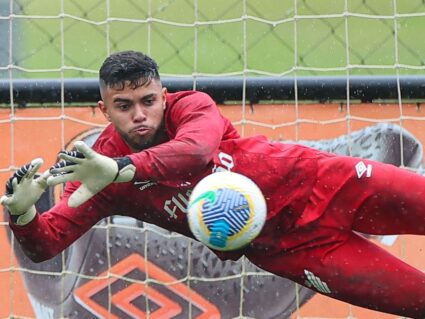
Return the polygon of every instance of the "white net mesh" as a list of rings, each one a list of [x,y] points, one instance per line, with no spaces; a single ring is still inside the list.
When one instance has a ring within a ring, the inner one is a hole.
[[[405,101],[399,84],[397,101],[364,104],[348,99],[335,103],[305,103],[298,99],[297,77],[309,75],[347,75],[347,97],[351,75],[421,75],[424,71],[425,42],[417,40],[418,31],[425,25],[425,7],[422,1],[306,1],[237,1],[165,0],[125,1],[111,0],[87,1],[9,0],[0,3],[0,78],[10,83],[10,102],[0,101],[0,184],[4,185],[11,172],[35,157],[42,156],[48,164],[55,161],[57,151],[70,146],[75,139],[93,139],[106,122],[93,103],[89,105],[70,105],[63,92],[58,103],[39,105],[30,100],[23,103],[14,101],[13,82],[18,79],[47,78],[95,78],[100,64],[109,53],[126,49],[142,50],[157,60],[163,76],[191,77],[196,90],[198,77],[239,76],[245,77],[263,75],[275,77],[291,76],[295,78],[295,101],[265,101],[252,106],[246,99],[246,82],[241,86],[242,101],[221,106],[224,113],[231,119],[242,135],[265,134],[271,139],[298,141],[333,151],[390,162],[422,171],[423,112],[420,101]],[[98,225],[67,252],[49,262],[35,265],[24,257],[10,235],[6,217],[0,223],[0,298],[0,318],[64,318],[220,318],[334,318],[338,317],[377,318],[376,313],[314,295],[306,289],[261,271],[244,259],[238,262],[221,262],[205,248],[183,237],[125,218],[112,218]],[[419,238],[375,238],[374,239],[415,266],[423,268]],[[58,196],[52,190],[44,205],[50,205]],[[176,205],[184,205],[185,196],[174,199]]]

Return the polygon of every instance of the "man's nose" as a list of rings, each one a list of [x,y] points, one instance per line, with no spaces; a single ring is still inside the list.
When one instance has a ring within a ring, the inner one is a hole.
[[[137,122],[144,121],[146,119],[146,115],[144,107],[138,104],[137,104],[134,109],[133,120]]]

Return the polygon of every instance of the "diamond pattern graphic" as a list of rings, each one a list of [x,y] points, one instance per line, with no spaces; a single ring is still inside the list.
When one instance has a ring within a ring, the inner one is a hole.
[[[133,284],[128,287],[120,291],[112,296],[112,303],[133,318],[143,319],[148,318],[147,314],[131,303],[134,300],[142,295],[152,300],[161,308],[149,313],[149,318],[154,319],[170,318],[182,312],[182,308],[180,305],[149,286],[143,285],[141,288],[138,284]]]
[[[94,279],[89,281],[75,290],[74,295],[78,303],[92,313],[101,318],[121,319],[95,300],[96,295],[103,291],[107,290],[110,285],[136,270],[144,272],[148,278],[163,283],[165,288],[169,290],[180,299],[187,301],[201,312],[195,319],[220,319],[220,314],[219,309],[195,291],[191,289],[177,279],[148,260],[137,254],[131,254],[116,264],[106,271],[99,275],[99,279]],[[173,318],[181,313],[183,309],[181,304],[177,301],[171,299],[159,291],[144,282],[135,282],[112,294],[111,301],[112,305],[118,308],[132,318],[145,319],[143,318],[162,319]],[[156,304],[156,309],[147,313],[144,309],[140,309],[134,301],[141,296],[145,297]]]

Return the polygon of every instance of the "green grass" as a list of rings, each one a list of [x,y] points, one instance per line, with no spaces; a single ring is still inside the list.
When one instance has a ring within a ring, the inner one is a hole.
[[[347,65],[359,66],[350,70],[350,74],[395,74],[393,66],[397,63],[415,67],[399,69],[402,74],[419,74],[424,64],[425,42],[420,40],[420,32],[425,29],[425,16],[401,16],[396,19],[384,19],[394,14],[393,0],[346,1],[349,13],[382,16],[382,19],[374,19],[367,16],[333,17],[322,17],[330,14],[339,15],[345,11],[345,0],[312,0],[296,1],[278,0],[172,0],[109,0],[109,18],[117,18],[106,23],[108,12],[105,0],[63,0],[63,13],[74,17],[54,18],[62,12],[61,1],[43,0],[19,0],[15,12],[24,16],[15,20],[18,36],[13,43],[17,66],[30,70],[58,70],[65,65],[63,73],[64,77],[94,77],[100,65],[109,52],[130,49],[140,50],[150,54],[160,64],[161,73],[188,75],[195,73],[220,74],[224,73],[241,74],[245,68],[255,71],[249,74],[273,73],[293,75],[296,66],[298,75],[324,75],[345,74]],[[425,5],[419,0],[398,0],[396,12],[400,14],[425,13]],[[57,77],[62,74],[57,71],[45,72],[16,72],[16,77]],[[275,25],[252,19],[216,24],[201,24],[207,22],[241,18],[244,14],[277,23]],[[142,22],[149,17],[173,23],[169,24],[160,21]],[[134,19],[139,21],[120,21],[115,19]],[[302,18],[294,21],[295,12]],[[202,23],[196,26],[189,26],[196,21]],[[309,15],[312,19],[302,19]],[[34,18],[41,15],[47,18]]]

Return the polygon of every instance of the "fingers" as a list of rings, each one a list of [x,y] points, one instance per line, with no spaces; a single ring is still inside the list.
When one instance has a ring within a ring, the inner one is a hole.
[[[47,170],[40,175],[36,180],[38,181],[36,182],[46,181],[49,176],[51,176],[50,169]]]
[[[82,141],[76,141],[74,145],[77,150],[83,154],[85,158],[93,158],[96,153],[84,142]]]
[[[92,197],[96,195],[90,191],[86,186],[87,185],[83,184],[76,190],[75,190],[68,200],[68,206],[71,207],[75,208],[81,205],[87,201]]]
[[[10,195],[14,193],[14,191],[19,183],[25,178],[26,179],[32,179],[37,172],[39,168],[43,165],[43,160],[40,158],[36,158],[30,163],[24,165],[19,168],[6,183],[6,195]]]
[[[66,174],[71,172],[75,170],[76,166],[75,167],[76,163],[68,161],[61,161],[57,163],[49,169],[49,172],[54,175],[59,174]]]
[[[47,185],[47,180],[49,176],[51,176],[50,172],[51,171],[47,170],[44,172],[34,180],[41,186],[39,187],[45,188],[49,185]]]
[[[17,178],[16,177],[11,180],[12,190],[13,190],[12,193],[15,193],[16,189],[17,191],[18,185],[19,183]]]
[[[44,177],[46,182],[48,186],[53,186],[70,181],[75,181],[75,176],[74,171],[77,163],[66,161],[62,161],[57,163],[48,170],[48,173],[45,172],[41,177]]]
[[[13,178],[17,178],[18,183],[20,182],[23,177],[27,174],[31,166],[31,163],[30,163],[22,166],[16,171],[12,177]]]
[[[74,173],[70,173],[66,174],[51,175],[47,178],[47,182],[46,180],[48,186],[53,186],[71,181],[75,181],[76,180],[75,175]]]
[[[41,158],[36,158],[32,160],[30,164],[33,166],[41,167],[44,162],[45,161]]]
[[[17,183],[19,184],[23,178],[25,178],[32,179],[44,162],[42,158],[37,158],[29,163],[24,165],[19,168],[13,175],[10,179],[9,181],[10,181],[15,178],[17,179]]]
[[[9,195],[13,194],[12,179],[11,177],[6,183],[6,190],[5,194],[8,195]]]
[[[82,152],[78,150],[76,151],[62,151],[58,153],[58,157],[62,160],[50,168],[50,172],[51,174],[55,174],[66,173],[73,170],[73,168],[68,168],[71,167],[77,164],[82,164],[86,158],[85,153]],[[77,142],[76,141],[76,148],[80,144],[82,143]],[[84,151],[86,150],[85,149],[83,145],[83,150]],[[82,144],[87,146],[84,143]]]
[[[64,150],[60,152],[59,153],[59,154],[64,153],[62,154],[66,154],[74,158],[78,158],[83,159],[85,158],[83,153],[82,153],[78,151],[68,151]]]
[[[83,164],[88,155],[92,153],[91,149],[83,142],[77,141],[75,144],[76,151],[63,151],[59,152],[58,156],[61,160],[49,169],[45,176],[47,183],[47,185],[52,186],[63,183],[76,180],[76,175],[75,171],[78,167],[79,164]]]
[[[85,158],[84,154],[80,152],[76,151],[60,151],[58,155],[59,158],[65,161],[74,163],[79,164],[83,162]]]
[[[0,203],[1,205],[5,205],[5,206],[9,204],[10,204],[11,198],[11,197],[4,195],[1,197],[0,198]]]
[[[44,163],[43,159],[39,158],[35,158],[31,163],[30,166],[26,175],[26,178],[31,179],[34,177],[34,176],[38,171],[43,164]]]
[[[31,163],[22,166],[7,180],[6,185],[6,195],[12,195],[15,189],[16,189],[16,185],[20,183],[20,182],[24,177],[28,175],[28,173],[32,166]]]
[[[31,162],[20,167],[8,180],[5,185],[5,196],[2,197],[2,204],[10,204],[14,197],[13,195],[21,188],[22,188],[21,194],[25,196],[29,196],[32,194],[25,194],[27,189],[31,189],[31,185],[35,182],[39,184],[40,188],[43,189],[47,186],[46,180],[50,175],[49,171],[44,172],[40,177],[37,173],[41,167],[44,163],[43,158],[34,158]]]

